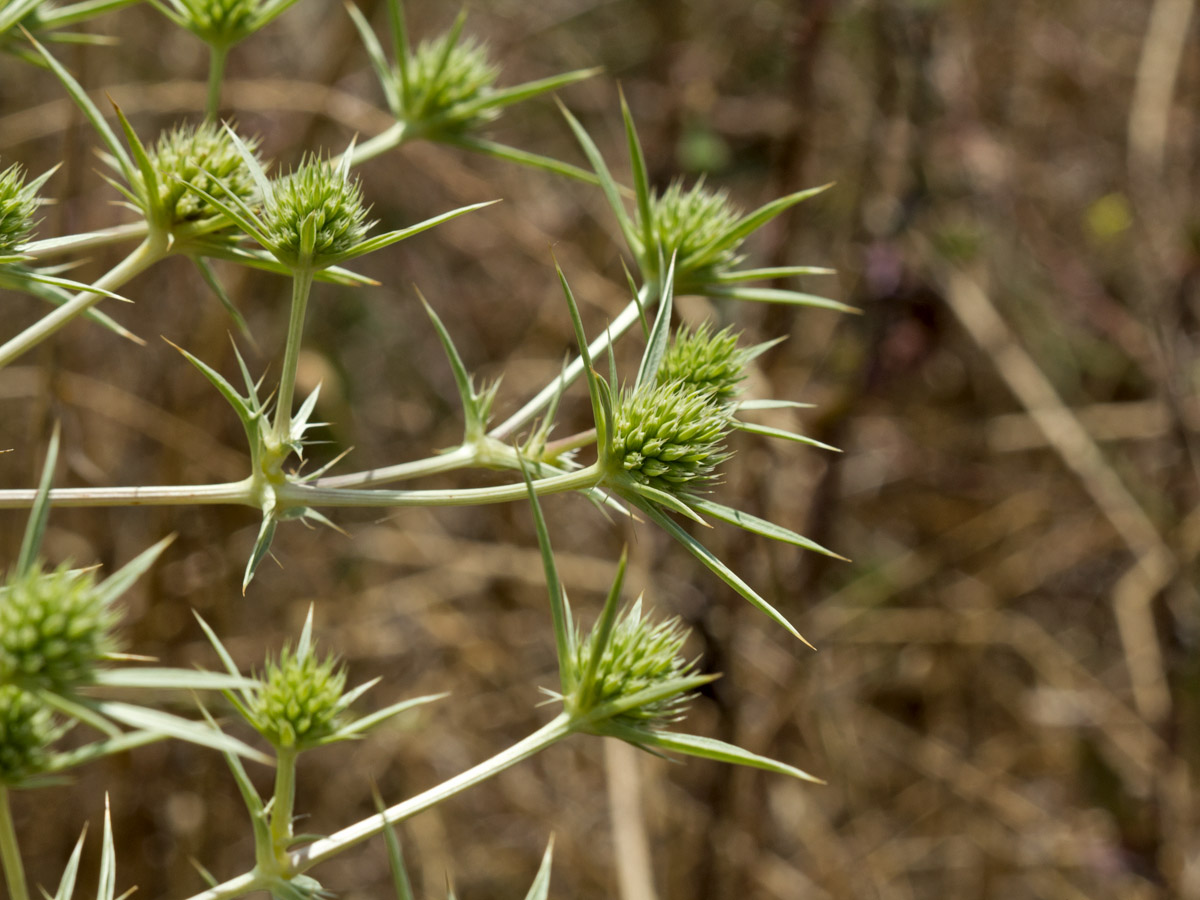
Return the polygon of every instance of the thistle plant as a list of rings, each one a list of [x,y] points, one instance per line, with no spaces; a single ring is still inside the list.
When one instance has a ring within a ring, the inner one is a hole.
[[[400,898],[413,896],[395,826],[577,734],[616,738],[650,751],[739,764],[810,781],[814,777],[790,764],[681,730],[698,689],[718,677],[687,652],[689,637],[678,618],[655,613],[645,596],[624,604],[627,558],[623,554],[602,608],[574,611],[562,584],[541,505],[551,494],[578,493],[615,519],[643,519],[663,530],[751,604],[799,639],[796,625],[688,530],[716,520],[804,549],[831,553],[799,534],[718,502],[723,472],[738,464],[742,432],[829,448],[803,435],[758,424],[746,413],[802,403],[746,396],[747,372],[776,341],[746,345],[734,328],[678,324],[674,297],[685,293],[844,311],[835,300],[754,283],[825,273],[817,267],[746,268],[752,232],[817,191],[800,191],[742,214],[723,192],[675,181],[653,188],[628,104],[619,101],[633,178],[629,188],[616,180],[595,143],[564,106],[564,115],[591,169],[489,141],[485,131],[503,112],[596,73],[586,68],[506,88],[484,42],[465,35],[462,15],[442,34],[411,42],[401,0],[387,0],[388,53],[361,11],[348,7],[395,124],[338,153],[299,147],[279,164],[260,158],[259,141],[216,119],[226,54],[290,7],[295,0],[151,0],[169,21],[202,39],[211,50],[207,107],[159,135],[143,137],[116,103],[102,111],[85,88],[43,45],[30,38],[31,55],[62,87],[92,127],[126,218],[94,232],[33,238],[39,190],[50,173],[28,180],[16,165],[0,171],[0,286],[38,292],[59,306],[0,345],[1,368],[84,315],[131,336],[96,306],[172,254],[191,259],[238,325],[232,381],[198,348],[179,347],[183,359],[218,392],[242,426],[248,467],[225,483],[52,488],[60,436],[53,434],[37,488],[0,488],[0,508],[29,508],[26,538],[0,586],[0,855],[12,900],[29,900],[9,791],[49,787],[72,767],[152,741],[181,740],[221,752],[246,808],[254,855],[243,872],[209,883],[193,900],[229,900],[261,890],[291,900],[329,896],[310,871],[362,841],[383,836]],[[389,804],[377,798],[377,813],[322,835],[299,834],[298,758],[355,739],[444,694],[403,699],[362,714],[354,706],[377,681],[349,687],[354,661],[316,650],[313,607],[298,637],[243,671],[213,626],[198,621],[224,671],[208,672],[145,664],[120,638],[124,595],[172,543],[164,537],[109,575],[71,561],[45,562],[41,546],[52,507],[240,505],[257,511],[262,520],[242,576],[242,593],[275,590],[275,578],[260,571],[280,523],[299,519],[333,526],[340,507],[476,506],[497,503],[529,504],[550,599],[546,636],[554,641],[559,680],[545,689],[559,709],[524,738],[441,783]],[[492,197],[375,234],[371,200],[353,167],[417,139],[468,149],[598,186],[609,202],[629,256],[627,304],[591,338],[564,270],[555,272],[576,343],[561,371],[501,422],[492,422],[502,381],[478,379],[454,341],[460,318],[438,315],[450,288],[417,292],[454,379],[463,409],[459,444],[356,472],[339,456],[302,471],[313,455],[319,390],[295,397],[309,302],[322,302],[318,281],[369,288],[374,282],[348,269],[356,260],[494,202]],[[270,271],[291,280],[290,310],[273,335],[283,350],[253,375],[238,345],[255,338],[209,261]],[[0,33],[31,14],[61,25],[122,4],[104,1],[56,8],[12,0],[0,13]],[[75,284],[55,273],[89,251],[127,243],[134,248],[95,281]],[[584,380],[592,419],[566,435],[558,418],[578,380]],[[100,896],[114,900],[116,841],[106,824]],[[613,347],[641,327],[643,342],[637,366],[625,372]],[[526,898],[548,898],[551,852],[548,847]],[[55,900],[70,900],[81,844],[65,865]],[[449,488],[393,487],[435,475],[464,481]],[[270,795],[261,792],[249,766],[273,766]],[[499,472],[488,485],[465,480],[475,470]],[[75,727],[94,737],[59,741]],[[112,699],[113,689],[135,693],[137,701]],[[176,708],[186,692],[188,715]]]
[[[545,93],[556,91],[600,72],[598,68],[579,70],[507,88],[496,88],[501,69],[490,61],[485,43],[464,35],[465,11],[459,14],[448,31],[411,48],[402,0],[386,0],[393,60],[391,64],[369,23],[354,5],[347,6],[361,37],[396,124],[356,149],[355,162],[364,162],[411,140],[422,139],[445,143],[585,181],[593,180],[589,173],[567,163],[491,141],[481,133],[486,125],[498,118],[505,108]]]

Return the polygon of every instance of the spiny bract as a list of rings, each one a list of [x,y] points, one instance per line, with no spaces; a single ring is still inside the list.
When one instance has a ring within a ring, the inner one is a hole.
[[[728,457],[721,444],[731,425],[730,412],[714,402],[711,394],[697,391],[686,382],[671,382],[664,384],[649,384],[624,393],[615,407],[611,459],[624,473],[640,483],[668,492],[697,487],[713,479],[715,467]]]
[[[52,571],[39,571],[35,568],[9,579],[0,591],[0,684],[16,684],[31,690],[43,688],[67,693],[93,680],[94,669],[115,647],[111,632],[118,618],[97,587],[92,571],[72,571],[64,565]]]
[[[594,684],[586,696],[576,696],[569,701],[576,713],[584,713],[600,705],[629,697],[669,681],[691,675],[694,666],[679,655],[688,633],[676,618],[656,623],[642,615],[642,603],[640,598],[619,616],[598,662]],[[614,721],[646,727],[664,727],[680,719],[690,695],[675,693],[624,711],[613,717]],[[589,668],[594,650],[594,639],[578,636],[573,661],[574,683],[580,684]]]
[[[337,730],[339,716],[344,706],[342,700],[346,675],[335,657],[318,658],[311,652],[303,654],[284,648],[277,661],[269,661],[249,708],[252,724],[273,746],[300,749],[317,743]]]

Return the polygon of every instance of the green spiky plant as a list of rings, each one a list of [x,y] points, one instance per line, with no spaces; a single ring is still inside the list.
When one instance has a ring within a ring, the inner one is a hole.
[[[801,403],[745,397],[746,371],[775,341],[746,346],[732,329],[677,324],[674,297],[684,294],[846,311],[836,300],[757,283],[826,273],[816,266],[747,268],[744,242],[755,230],[821,189],[793,193],[746,214],[702,183],[652,187],[630,108],[619,100],[633,183],[619,184],[591,137],[564,106],[563,115],[591,170],[490,140],[487,129],[508,108],[595,75],[589,68],[506,88],[484,42],[467,35],[461,14],[445,33],[412,44],[401,0],[386,0],[389,55],[364,14],[348,7],[395,124],[336,155],[312,149],[271,170],[255,139],[216,119],[228,51],[287,11],[296,0],[150,0],[159,12],[209,45],[210,73],[205,110],[152,140],[144,140],[115,103],[110,117],[43,43],[63,28],[126,4],[112,0],[55,6],[41,0],[10,0],[0,8],[0,45],[10,50],[17,25],[26,28],[17,55],[60,83],[97,135],[115,200],[135,217],[92,232],[34,238],[39,193],[50,173],[28,180],[16,165],[0,171],[0,287],[35,293],[58,308],[0,341],[0,370],[82,316],[125,338],[137,336],[98,306],[140,273],[177,254],[194,262],[246,341],[254,336],[208,262],[214,259],[284,275],[292,286],[282,357],[269,383],[236,354],[239,386],[184,347],[180,354],[227,402],[243,428],[250,465],[243,478],[221,484],[51,488],[60,438],[52,435],[38,488],[0,488],[0,507],[31,510],[24,540],[0,587],[0,860],[12,900],[30,900],[10,793],[53,785],[72,767],[155,740],[185,740],[222,753],[246,807],[254,858],[243,873],[208,885],[194,900],[228,900],[261,890],[291,900],[330,895],[309,871],[365,839],[384,836],[398,898],[414,896],[394,826],[576,734],[611,737],[657,754],[676,754],[748,766],[809,781],[817,780],[792,765],[680,729],[695,691],[716,678],[686,656],[687,633],[675,618],[658,619],[642,597],[623,605],[626,557],[621,557],[605,604],[593,617],[574,612],[560,578],[539,498],[566,491],[582,494],[608,513],[645,517],[669,534],[722,581],[798,639],[801,633],[773,604],[691,534],[686,523],[723,522],[806,550],[835,555],[799,534],[713,500],[723,472],[737,464],[737,432],[750,432],[831,449],[804,436],[757,424],[744,414]],[[390,805],[377,797],[377,814],[323,836],[296,833],[297,759],[329,745],[362,737],[385,721],[444,696],[421,696],[357,717],[351,707],[373,683],[347,690],[347,667],[315,649],[312,609],[295,644],[268,653],[254,675],[243,674],[214,628],[199,620],[223,673],[141,665],[120,643],[121,597],[167,548],[167,537],[110,575],[41,562],[41,545],[51,507],[228,504],[256,509],[262,523],[243,572],[243,593],[258,574],[280,524],[299,519],[335,527],[331,509],[478,505],[510,502],[529,504],[549,592],[549,630],[557,652],[558,685],[545,688],[560,711],[527,737],[443,783]],[[463,410],[462,440],[450,449],[368,470],[332,473],[338,458],[305,475],[298,469],[311,445],[317,391],[298,401],[295,393],[309,300],[325,283],[369,284],[344,265],[489,204],[471,204],[377,235],[354,166],[418,139],[483,154],[596,186],[607,199],[628,254],[629,303],[592,339],[563,269],[555,272],[578,348],[559,374],[502,423],[490,421],[500,382],[478,385],[439,314],[421,297],[455,380]],[[49,260],[73,262],[92,247],[134,243],[124,260],[90,283],[63,279]],[[591,409],[591,427],[550,441],[560,397],[582,377]],[[473,469],[507,471],[507,483],[484,488],[394,489],[387,485]],[[116,844],[106,813],[98,897],[114,899]],[[612,349],[640,326],[644,345],[635,371],[621,372]],[[73,897],[83,838],[65,865],[54,900]],[[274,765],[273,792],[264,798],[247,772],[247,761]],[[161,707],[163,691],[201,697],[194,716]],[[550,846],[526,898],[549,897]],[[232,710],[258,746],[225,733],[218,720]],[[75,727],[100,735],[68,747],[63,736]],[[112,689],[146,691],[144,703],[110,698]]]

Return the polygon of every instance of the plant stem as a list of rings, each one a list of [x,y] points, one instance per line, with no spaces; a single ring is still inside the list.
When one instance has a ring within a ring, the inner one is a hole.
[[[206,114],[206,119],[216,123],[219,114],[221,87],[223,80],[226,60],[229,48],[224,46],[210,45],[210,62],[207,91]]]
[[[464,444],[452,450],[432,457],[375,469],[318,479],[313,485],[324,488],[343,488],[385,484],[445,472],[477,465],[479,454],[475,445]]]
[[[235,504],[257,506],[254,497],[254,485],[251,478],[242,481],[208,485],[150,486],[94,488],[53,489],[50,493],[51,505],[61,507],[91,507]],[[22,489],[0,490],[0,509],[29,508],[34,501],[35,491]]]
[[[501,440],[508,439],[531,420],[553,400],[554,396],[571,384],[583,373],[582,357],[576,357],[557,378],[552,381],[519,410],[502,423],[491,430],[488,436]],[[594,360],[607,351],[608,347],[640,319],[642,311],[651,309],[658,299],[658,285],[653,282],[648,282],[639,289],[637,300],[632,300],[603,332],[589,346],[590,354]]]
[[[524,483],[469,489],[396,491],[335,489],[295,483],[282,484],[276,488],[276,498],[280,509],[311,507],[379,507],[458,506],[508,502],[526,499],[528,494]],[[533,481],[534,489],[538,495],[594,488],[599,484],[602,474],[596,464],[577,471]]]
[[[570,715],[562,713],[535,732],[488,760],[439,785],[318,841],[301,848],[291,855],[292,871],[303,872],[372,836],[489,778],[548,747],[575,731]]]
[[[289,438],[297,366],[307,305],[315,273],[311,268],[296,269],[293,274],[293,287],[287,339],[279,389],[273,436],[277,446],[282,446]]]
[[[8,788],[0,783],[0,863],[3,867],[10,900],[29,900],[28,890],[22,861],[20,855],[15,830],[12,819]]]
[[[270,827],[274,857],[285,872],[289,871],[289,862],[287,850],[293,836],[292,829],[295,795],[296,760],[299,752],[293,748],[276,748],[276,772],[274,792],[271,808],[271,818]]]
[[[399,146],[411,136],[406,122],[398,121],[381,133],[354,148],[352,159],[352,165],[358,165],[395,148]]]
[[[104,295],[87,290],[74,296],[72,300],[54,310],[0,347],[0,367],[5,366],[102,300]],[[165,256],[167,248],[167,237],[165,233],[152,230],[130,254],[107,273],[94,283],[93,287],[113,291]]]

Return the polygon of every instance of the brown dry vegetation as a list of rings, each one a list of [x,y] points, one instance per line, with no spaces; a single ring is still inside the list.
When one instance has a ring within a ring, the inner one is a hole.
[[[619,897],[612,839],[646,837],[661,898],[838,898],[1183,898],[1200,896],[1198,609],[1193,577],[1200,545],[1196,440],[1197,218],[1195,202],[1200,72],[1190,0],[1033,2],[795,0],[473,3],[467,30],[488,36],[509,82],[597,64],[608,74],[563,93],[612,160],[624,159],[614,78],[625,87],[657,181],[704,169],[745,208],[803,186],[836,180],[837,187],[772,224],[750,247],[755,263],[836,265],[840,277],[802,286],[860,307],[861,317],[744,306],[714,310],[755,337],[791,336],[761,361],[751,392],[817,404],[781,422],[843,448],[841,457],[743,436],[718,498],[802,532],[854,559],[842,564],[719,527],[705,538],[820,648],[815,654],[766,621],[652,528],[608,523],[578,497],[545,502],[573,602],[597,610],[623,542],[632,547],[631,585],[693,626],[692,649],[725,677],[693,706],[689,726],[818,773],[826,787],[694,760],[678,766],[576,738],[403,826],[420,894],[440,898],[449,872],[462,898],[522,897],[549,834],[556,834],[554,897]],[[180,538],[128,599],[127,646],[179,665],[217,665],[188,610],[204,614],[247,668],[294,635],[312,602],[322,643],[347,659],[354,684],[381,674],[375,704],[450,688],[455,697],[360,744],[315,754],[301,769],[302,831],[328,831],[370,812],[370,778],[397,800],[491,755],[544,719],[537,687],[554,683],[553,641],[529,510],[512,507],[336,517],[352,536],[282,527],[270,562],[242,598],[239,575],[258,523],[243,509],[55,511],[47,553],[112,567],[173,530]],[[362,167],[374,214],[392,228],[467,202],[505,199],[362,264],[384,286],[361,291],[319,285],[311,309],[305,383],[320,381],[331,454],[352,446],[355,469],[417,456],[458,439],[454,383],[411,285],[431,299],[478,373],[503,377],[501,415],[554,375],[573,340],[550,260],[553,247],[597,331],[627,297],[613,225],[597,190],[421,144]],[[0,376],[0,484],[32,485],[52,420],[65,426],[60,484],[147,484],[240,478],[246,464],[237,420],[160,334],[230,373],[229,321],[192,269],[173,259],[127,287],[137,306],[111,312],[149,341],[142,349],[77,323]],[[118,829],[119,888],[138,883],[141,897],[185,897],[202,887],[189,857],[228,877],[250,864],[248,833],[233,783],[214,753],[163,744],[87,770],[74,785],[16,798],[32,881],[51,884],[85,820],[97,826],[107,788]],[[341,4],[307,0],[232,55],[227,105],[278,161],[385,128],[381,100]],[[95,140],[51,76],[0,58],[0,155],[38,172],[62,158],[42,236],[111,224],[113,192],[93,173]],[[140,6],[98,22],[121,46],[58,50],[88,87],[108,90],[146,135],[201,107],[205,61],[198,43]],[[283,278],[223,270],[260,344],[251,367],[278,366],[288,291]],[[552,103],[518,106],[495,129],[501,139],[577,162],[580,156]],[[313,873],[347,899],[386,896],[386,857],[378,841]],[[411,0],[415,36],[445,28],[451,11]],[[33,300],[5,295],[4,337],[39,315]],[[609,807],[605,781],[640,776],[640,798]],[[25,516],[2,514],[2,547],[15,553]],[[562,428],[585,422],[587,404],[575,393]],[[358,3],[382,27],[383,3]]]

